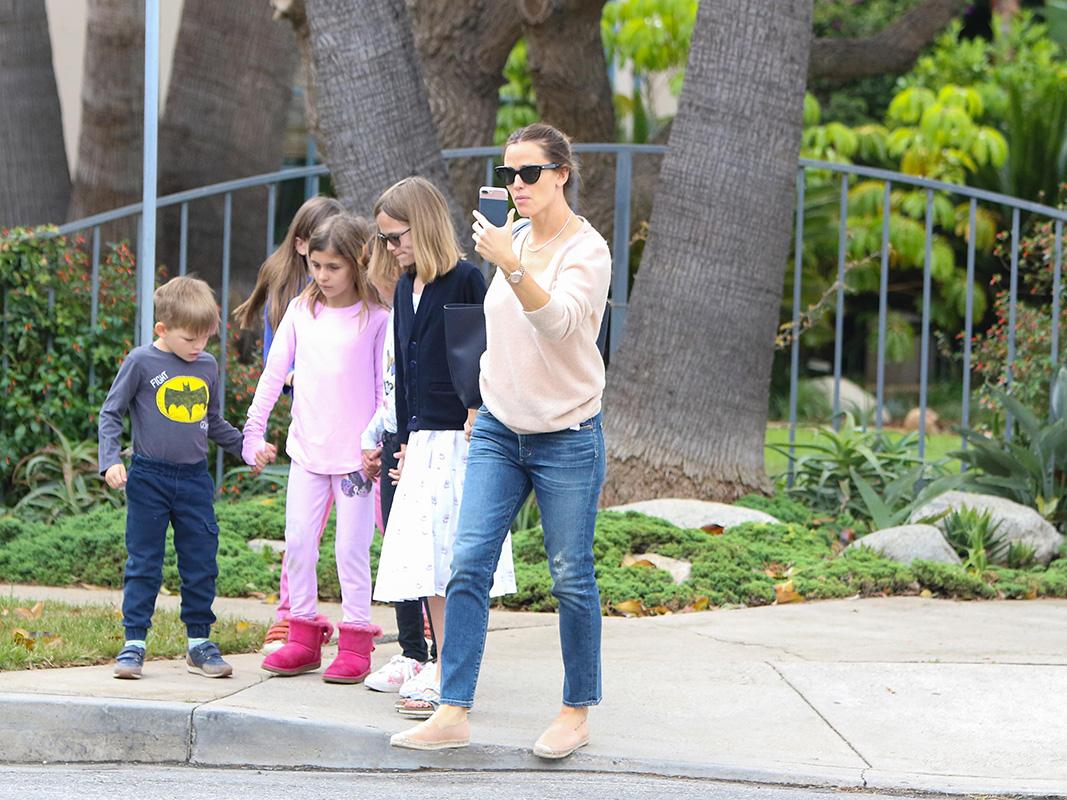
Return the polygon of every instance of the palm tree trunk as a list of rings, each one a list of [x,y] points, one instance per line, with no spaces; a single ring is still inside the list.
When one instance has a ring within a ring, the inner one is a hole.
[[[418,174],[434,182],[448,197],[457,231],[469,232],[469,201],[460,206],[454,202],[425,86],[421,77],[405,0],[364,0],[356,13],[346,0],[306,0],[311,73],[315,89],[320,144],[339,198],[352,211],[368,215],[379,194],[398,179]],[[469,235],[460,238],[469,247]]]
[[[0,110],[0,208],[0,227],[62,222],[65,218],[70,194],[70,180],[64,143],[61,112],[53,68],[45,0],[0,0]]]
[[[483,146],[493,143],[503,72],[508,56],[522,32],[522,22],[514,8],[500,0],[407,0],[415,42],[429,99],[430,109],[442,146],[448,148]],[[478,187],[485,182],[485,160],[477,159],[450,159],[448,168],[457,202],[464,207],[476,207]]]
[[[165,194],[280,169],[286,123],[298,58],[297,43],[290,25],[273,19],[271,6],[265,2],[218,2],[214,0],[185,0],[164,116],[160,128],[160,192]],[[234,193],[231,251],[232,289],[235,295],[247,292],[265,255],[267,191],[263,188]],[[221,278],[223,198],[208,201],[197,201],[189,205],[188,268],[218,286]],[[178,208],[164,215],[164,261],[176,272],[180,226]]]
[[[652,213],[651,233],[635,284],[623,345],[609,370],[605,407],[610,473],[604,496],[608,504],[650,497],[671,496],[731,500],[747,492],[769,489],[762,464],[774,338],[790,239],[793,191],[802,126],[802,103],[809,50],[812,0],[786,0],[769,16],[764,0],[722,0],[699,7],[686,76]]]
[[[144,5],[136,0],[89,0],[78,163],[68,218],[77,219],[138,202],[142,193],[144,52]],[[131,239],[136,227],[131,218],[104,226],[102,232],[105,240]]]

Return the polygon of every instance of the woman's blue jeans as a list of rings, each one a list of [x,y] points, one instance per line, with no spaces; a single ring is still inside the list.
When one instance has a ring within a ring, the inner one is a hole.
[[[489,593],[502,545],[515,516],[532,489],[540,507],[545,546],[558,610],[561,646],[564,666],[563,704],[576,707],[594,705],[601,701],[601,606],[594,565],[593,540],[598,501],[605,474],[604,444],[600,414],[580,424],[579,429],[528,435],[514,433],[483,408],[479,411],[471,438],[465,484],[453,554],[451,578],[447,586],[442,671],[441,703],[471,708],[483,654],[489,614]]]

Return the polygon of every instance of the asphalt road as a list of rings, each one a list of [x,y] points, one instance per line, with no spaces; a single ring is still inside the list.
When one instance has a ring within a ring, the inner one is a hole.
[[[376,773],[227,770],[180,767],[94,765],[90,766],[0,766],[0,800],[112,800],[129,797],[138,800],[188,800],[192,798],[219,800],[406,800],[421,798],[440,800],[658,800],[830,800],[837,797],[853,800],[897,800],[919,796],[821,790],[628,775],[555,772],[458,772]]]

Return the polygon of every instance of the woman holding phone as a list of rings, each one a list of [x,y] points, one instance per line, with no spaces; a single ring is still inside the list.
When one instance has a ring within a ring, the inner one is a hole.
[[[533,747],[536,756],[562,759],[589,742],[588,707],[601,702],[601,607],[594,570],[593,539],[597,507],[604,476],[605,454],[600,411],[606,372],[596,343],[610,280],[611,260],[606,242],[590,224],[572,211],[564,191],[578,179],[578,167],[567,136],[551,126],[537,123],[514,132],[505,143],[504,165],[498,168],[518,211],[532,223],[512,239],[513,210],[501,226],[493,226],[480,212],[474,212],[475,251],[498,267],[485,299],[487,349],[482,358],[480,383],[483,402],[472,427],[465,490],[453,549],[452,572],[446,593],[445,626],[449,633],[441,652],[442,682],[439,708],[428,720],[391,738],[392,745],[429,751],[469,744],[468,711],[472,705],[486,637],[490,583],[509,527],[532,488],[541,511],[545,548],[559,610],[560,637],[565,675],[561,710]]]

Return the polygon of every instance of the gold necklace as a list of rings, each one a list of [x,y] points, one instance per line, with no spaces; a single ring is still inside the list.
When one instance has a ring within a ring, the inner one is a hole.
[[[530,235],[528,235],[524,241],[524,245],[528,252],[532,253],[536,253],[542,250],[557,239],[564,231],[574,217],[574,213],[572,212],[563,225],[555,235],[542,244],[536,247],[530,245],[529,240],[532,233],[532,228]]]

